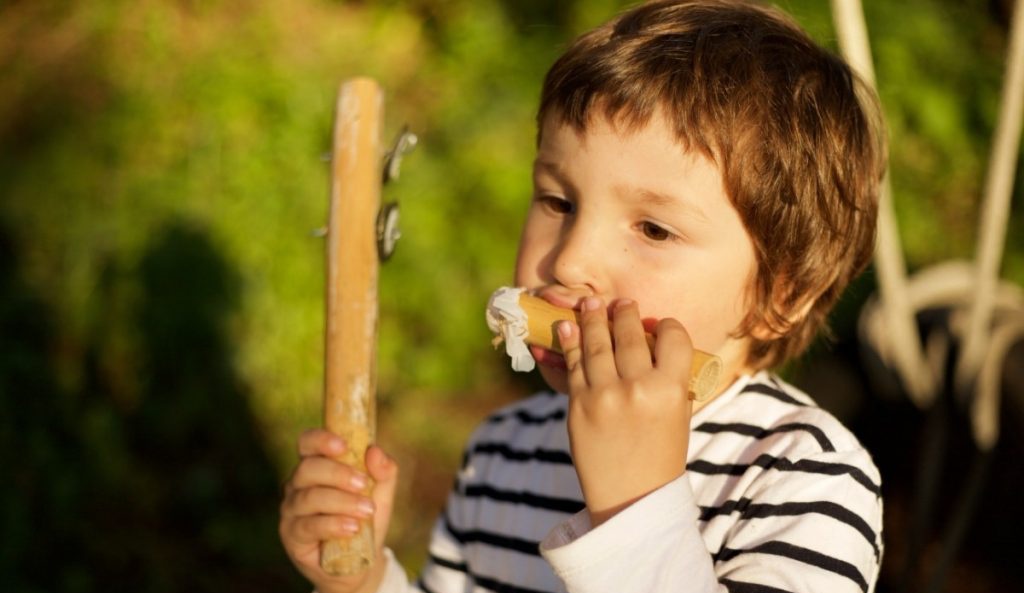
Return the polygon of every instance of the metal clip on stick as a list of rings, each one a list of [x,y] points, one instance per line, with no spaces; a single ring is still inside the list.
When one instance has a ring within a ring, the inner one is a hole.
[[[393,253],[397,242],[401,235],[399,224],[399,204],[395,201],[391,201],[384,204],[379,211],[376,224],[378,255],[381,262],[387,261]],[[398,179],[400,172],[400,166],[403,156],[413,150],[418,142],[418,137],[405,126],[399,134],[392,149],[386,155],[382,181],[384,185]]]

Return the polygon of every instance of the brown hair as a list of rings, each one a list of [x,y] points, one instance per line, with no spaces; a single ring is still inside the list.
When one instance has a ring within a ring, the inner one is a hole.
[[[752,239],[758,264],[747,316],[737,332],[752,339],[747,362],[756,368],[770,368],[802,353],[825,324],[828,313],[847,284],[867,265],[873,250],[879,185],[886,159],[880,114],[874,94],[843,61],[816,45],[793,21],[775,10],[726,0],[651,1],[578,38],[549,71],[544,82],[538,117],[539,128],[549,114],[582,133],[596,111],[614,122],[636,129],[645,125],[657,109],[662,109],[682,146],[702,152],[721,168],[726,191]]]

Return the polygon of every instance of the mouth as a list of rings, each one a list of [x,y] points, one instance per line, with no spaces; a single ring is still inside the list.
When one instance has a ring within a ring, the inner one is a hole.
[[[563,372],[567,371],[567,364],[563,353],[558,349],[548,348],[542,345],[530,344],[528,349],[538,365],[551,369]],[[583,297],[565,294],[553,287],[548,287],[540,290],[533,291],[534,296],[544,300],[556,307],[573,311],[578,319],[579,307]],[[557,345],[557,338],[553,343]]]
[[[530,345],[529,350],[538,365],[558,370],[566,371],[567,367],[564,356],[560,353],[540,346]]]
[[[544,289],[531,291],[529,292],[537,297],[546,301],[554,306],[566,309],[572,309],[578,313],[580,304],[584,297],[572,297],[563,294],[549,287]]]

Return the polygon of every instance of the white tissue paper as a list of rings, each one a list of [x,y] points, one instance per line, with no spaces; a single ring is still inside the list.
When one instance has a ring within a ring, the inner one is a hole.
[[[486,313],[488,327],[504,340],[506,352],[511,359],[513,371],[526,372],[534,370],[535,362],[524,340],[528,336],[527,318],[526,313],[519,304],[519,298],[524,289],[520,288],[503,287],[494,292],[489,301]]]

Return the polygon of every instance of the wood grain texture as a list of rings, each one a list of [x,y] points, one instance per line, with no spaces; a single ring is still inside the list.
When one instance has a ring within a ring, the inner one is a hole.
[[[327,247],[324,414],[324,427],[342,437],[347,443],[347,451],[339,460],[365,473],[365,451],[375,439],[376,394],[377,290],[379,264],[375,230],[381,190],[381,158],[380,131],[383,114],[383,96],[379,85],[371,79],[359,78],[343,82],[338,95],[334,128]],[[353,538],[325,541],[321,549],[321,567],[331,575],[352,575],[368,569],[375,556],[372,521],[363,521],[359,532]]]

